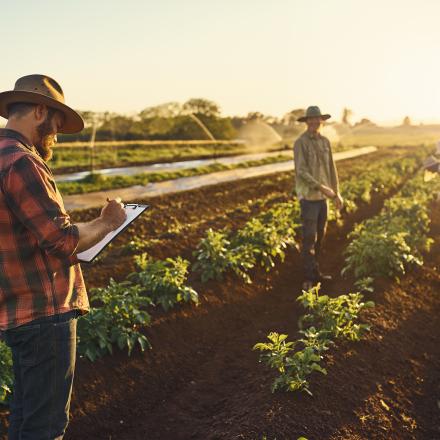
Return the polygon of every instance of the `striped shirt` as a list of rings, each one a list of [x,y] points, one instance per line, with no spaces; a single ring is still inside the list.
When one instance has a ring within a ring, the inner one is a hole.
[[[41,317],[49,316],[77,309],[84,313],[90,308],[81,269],[75,254],[79,239],[78,228],[71,223],[56,185],[52,173],[35,148],[18,132],[7,129],[0,129],[0,331],[13,328]]]

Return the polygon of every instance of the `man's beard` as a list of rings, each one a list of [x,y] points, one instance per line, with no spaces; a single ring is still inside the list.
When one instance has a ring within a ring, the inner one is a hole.
[[[34,144],[39,154],[45,162],[49,161],[52,157],[53,153],[52,148],[55,144],[57,140],[56,134],[52,134],[52,124],[51,120],[53,115],[48,115],[45,121],[40,124],[37,128],[37,130],[39,137],[39,141]]]

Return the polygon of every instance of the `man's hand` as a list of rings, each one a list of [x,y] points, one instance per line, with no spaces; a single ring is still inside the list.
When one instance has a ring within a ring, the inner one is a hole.
[[[124,206],[121,202],[120,198],[117,198],[113,200],[107,200],[107,204],[102,208],[100,216],[101,219],[108,228],[109,232],[114,230],[123,224],[126,219],[126,214],[124,208]]]
[[[321,185],[320,188],[320,190],[327,198],[334,199],[336,196],[335,192],[329,187],[325,186],[326,185]]]
[[[116,229],[123,224],[126,218],[126,214],[122,203],[119,198],[114,200],[107,200],[107,204],[102,209],[99,217],[87,223],[76,223],[79,234],[79,240],[76,253],[79,253],[90,248],[100,241],[109,233]]]
[[[337,193],[335,199],[335,205],[337,210],[340,211],[343,207],[344,203],[343,199],[340,194],[341,193]]]

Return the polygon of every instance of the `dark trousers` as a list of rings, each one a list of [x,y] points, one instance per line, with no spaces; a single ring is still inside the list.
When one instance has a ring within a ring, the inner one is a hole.
[[[326,200],[311,201],[302,199],[300,202],[302,225],[302,254],[304,269],[304,276],[307,281],[317,281],[320,273],[317,259],[319,255],[327,224],[328,205]]]
[[[72,311],[61,314],[37,319],[27,324],[5,331],[5,340],[12,351],[14,378],[14,385],[8,435],[9,440],[47,440],[62,439],[68,423],[70,402],[74,374],[76,355],[76,328],[78,311]]]

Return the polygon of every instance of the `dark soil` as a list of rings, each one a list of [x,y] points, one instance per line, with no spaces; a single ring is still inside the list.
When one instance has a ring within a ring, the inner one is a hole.
[[[192,259],[192,252],[196,247],[208,228],[219,229],[226,227],[233,229],[238,228],[264,208],[269,207],[274,203],[291,199],[294,186],[293,172],[287,172],[200,188],[200,189],[142,200],[137,202],[150,204],[151,208],[144,214],[116,240],[113,247],[101,261],[82,265],[85,278],[89,288],[107,285],[110,276],[119,281],[124,279],[128,273],[134,271],[135,267],[132,256],[134,252],[126,250],[126,246],[132,237],[137,237],[147,244],[146,251],[155,258],[174,257],[178,255],[188,259]],[[383,160],[408,154],[411,148],[397,148],[383,149],[372,155],[338,162],[338,168],[341,181],[352,176],[356,172],[363,172],[362,166],[365,162]],[[98,208],[72,212],[72,221],[88,221],[100,214]]]
[[[400,284],[383,281],[372,298],[377,302],[376,308],[365,314],[364,320],[373,326],[371,333],[360,343],[340,343],[327,357],[328,375],[312,377],[313,398],[305,394],[279,393],[271,394],[269,387],[275,374],[259,363],[257,354],[250,349],[256,342],[263,341],[269,331],[274,330],[296,336],[298,318],[303,312],[294,300],[300,291],[300,268],[298,255],[292,252],[278,270],[270,274],[254,273],[255,283],[246,287],[234,278],[203,288],[203,303],[197,308],[184,308],[157,320],[147,333],[154,347],[151,352],[127,358],[123,352],[92,365],[86,361],[79,362],[72,409],[73,417],[67,438],[72,439],[264,439],[295,439],[303,434],[310,439],[440,439],[440,409],[436,406],[440,395],[440,299],[439,295],[440,277],[437,268],[440,263],[440,250],[437,245],[428,258],[426,266],[410,273]],[[337,277],[346,235],[352,225],[351,220],[343,228],[330,230],[322,265]],[[350,282],[337,280],[324,288],[325,292],[340,294],[350,291]],[[374,214],[380,207],[380,201],[370,206],[356,213],[360,217]],[[440,222],[436,221],[433,227],[434,236],[440,234]],[[437,207],[432,218],[439,219],[440,211]]]
[[[202,300],[199,307],[184,306],[166,314],[156,314],[153,325],[145,331],[154,349],[143,354],[136,352],[130,357],[123,351],[92,363],[79,358],[72,404],[72,419],[65,439],[177,440],[200,439],[294,440],[302,435],[310,440],[343,439],[440,439],[440,294],[440,245],[436,243],[423,266],[408,273],[400,283],[380,279],[375,293],[367,296],[376,302],[376,307],[364,314],[363,320],[372,324],[372,331],[359,343],[338,343],[326,358],[327,377],[316,373],[311,379],[313,398],[303,393],[270,393],[274,372],[258,362],[258,353],[251,350],[254,343],[264,341],[271,330],[286,333],[293,339],[297,337],[297,319],[304,312],[295,300],[301,289],[301,264],[296,248],[290,250],[284,263],[280,263],[273,272],[256,271],[251,275],[255,283],[248,285],[231,276],[223,282],[202,284],[191,280]],[[237,226],[253,213],[244,212],[242,217],[225,214],[247,200],[285,190],[292,184],[291,177],[271,176],[270,180],[256,179],[153,200],[155,211],[159,206],[160,214],[151,214],[149,235],[166,233],[167,211],[184,222],[198,221],[200,225],[163,241],[157,255],[177,254],[184,249],[193,249],[207,224]],[[382,206],[383,198],[379,196],[346,219],[344,226],[331,225],[322,257],[323,271],[333,274],[335,281],[323,286],[323,292],[334,295],[351,291],[352,280],[343,280],[338,276],[343,260],[343,252],[347,243],[346,235],[357,221],[376,214]],[[86,271],[86,279],[97,276],[96,286],[110,275],[122,277],[130,269],[127,265],[132,256],[121,256],[116,269],[104,260],[101,266],[104,275],[92,267]],[[437,239],[440,234],[440,207],[432,206],[432,236]],[[350,170],[340,163],[341,174]]]

